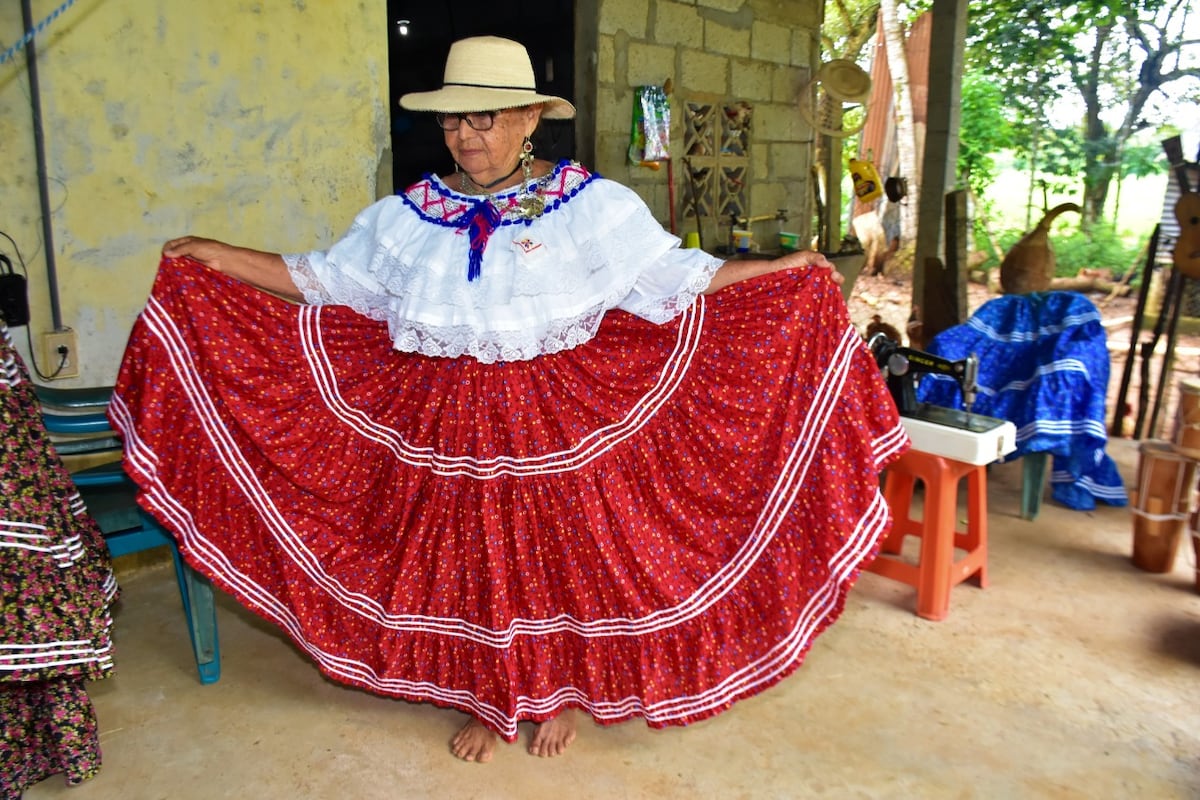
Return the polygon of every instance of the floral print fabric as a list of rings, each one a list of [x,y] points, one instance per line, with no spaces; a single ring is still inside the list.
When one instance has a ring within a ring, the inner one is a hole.
[[[0,798],[18,798],[25,788],[54,774],[63,773],[68,784],[76,784],[94,775],[100,766],[97,724],[84,683],[106,677],[112,670],[109,605],[118,593],[103,535],[85,508],[41,421],[40,403],[6,326],[0,324],[0,602]]]
[[[777,683],[799,667],[814,638],[838,617],[848,591],[891,523],[877,475],[910,444],[879,372],[826,268],[800,268],[740,283],[699,300],[662,326],[617,309],[607,313],[595,338],[571,350],[505,363],[427,357],[394,350],[386,325],[341,306],[292,305],[186,260],[163,262],[147,306],[133,328],[109,413],[125,440],[125,468],[141,489],[140,501],[172,530],[187,561],[247,607],[279,626],[330,678],[380,694],[462,709],[511,741],[520,721],[540,721],[577,707],[603,725],[637,717],[654,727],[695,723]]]

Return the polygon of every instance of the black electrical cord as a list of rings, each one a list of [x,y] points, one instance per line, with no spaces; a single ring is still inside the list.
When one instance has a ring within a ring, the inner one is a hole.
[[[56,369],[49,375],[43,373],[37,361],[36,351],[33,345],[31,330],[32,325],[26,325],[26,335],[31,365],[35,374],[42,380],[51,380],[57,377],[65,367],[69,356],[68,352],[60,352],[60,361]],[[21,270],[28,283],[28,270],[18,246],[14,239],[4,231],[0,230],[0,235],[9,241],[20,265]]]
[[[35,40],[30,39],[25,44],[27,75],[29,84],[32,122],[37,170],[43,241],[45,245],[44,259],[49,288],[49,308],[51,316],[51,330],[62,329],[62,317],[60,307],[51,210],[49,204],[48,176],[38,74]],[[22,0],[22,12],[25,29],[31,31],[34,27],[30,0]]]

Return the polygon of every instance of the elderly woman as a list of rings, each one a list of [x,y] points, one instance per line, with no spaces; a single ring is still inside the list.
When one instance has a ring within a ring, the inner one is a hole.
[[[190,562],[251,609],[280,626],[330,677],[380,694],[456,708],[472,716],[450,745],[460,759],[488,761],[499,737],[513,742],[523,721],[536,723],[529,752],[557,756],[575,736],[574,708],[605,724],[639,717],[656,727],[700,721],[772,685],[798,668],[814,637],[840,614],[846,593],[890,522],[877,473],[908,444],[875,364],[848,320],[832,269],[818,253],[729,262],[678,245],[633,192],[572,162],[535,159],[529,138],[541,120],[571,118],[575,109],[564,99],[537,93],[525,48],[505,39],[478,36],[452,45],[442,89],[403,96],[404,107],[433,113],[458,170],[424,180],[367,208],[328,250],[282,256],[190,236],[168,242],[149,305],[132,332],[113,405],[114,423],[126,433],[126,465]]]

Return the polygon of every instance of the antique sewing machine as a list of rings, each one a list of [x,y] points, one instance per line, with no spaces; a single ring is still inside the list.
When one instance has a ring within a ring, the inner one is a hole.
[[[873,335],[868,342],[868,347],[886,378],[889,390],[916,449],[974,464],[990,463],[1015,450],[1015,427],[1011,422],[970,412],[976,398],[979,361],[975,354],[954,362],[926,352],[902,346],[882,332]],[[957,381],[963,396],[964,410],[943,407],[917,401],[916,385],[924,374],[944,375]]]

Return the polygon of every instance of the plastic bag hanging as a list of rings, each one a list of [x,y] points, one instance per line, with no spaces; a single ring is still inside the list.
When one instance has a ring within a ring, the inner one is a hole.
[[[670,108],[665,89],[661,86],[638,86],[636,90],[632,117],[631,138],[628,154],[631,165],[651,164],[657,169],[655,162],[669,160],[670,126]]]

